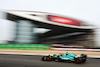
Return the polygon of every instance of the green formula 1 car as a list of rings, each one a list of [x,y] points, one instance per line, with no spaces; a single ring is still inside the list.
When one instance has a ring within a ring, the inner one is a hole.
[[[67,54],[61,54],[57,55],[55,54],[52,56],[49,55],[47,56],[42,57],[42,61],[54,61],[59,62],[63,61],[74,62],[78,64],[86,62],[87,58],[87,55],[85,54],[81,54],[81,56],[78,56],[74,54],[70,53],[65,53]]]

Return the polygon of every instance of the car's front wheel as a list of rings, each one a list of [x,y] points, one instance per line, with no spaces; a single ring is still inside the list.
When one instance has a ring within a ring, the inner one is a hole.
[[[46,56],[43,56],[45,57],[41,57],[43,58],[40,60],[45,61],[46,61]]]
[[[87,55],[85,54],[81,54],[82,63],[84,63],[87,59]]]
[[[42,59],[40,60],[45,61],[51,61],[51,56],[49,55],[47,56],[42,57]]]

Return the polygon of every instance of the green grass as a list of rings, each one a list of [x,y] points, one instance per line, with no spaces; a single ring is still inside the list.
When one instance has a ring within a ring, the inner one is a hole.
[[[48,50],[50,47],[50,45],[44,44],[0,44],[0,49],[16,49],[29,50]]]

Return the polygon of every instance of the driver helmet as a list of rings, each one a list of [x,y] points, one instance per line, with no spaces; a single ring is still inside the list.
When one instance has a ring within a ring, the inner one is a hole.
[[[66,55],[68,55],[68,52],[66,52]]]

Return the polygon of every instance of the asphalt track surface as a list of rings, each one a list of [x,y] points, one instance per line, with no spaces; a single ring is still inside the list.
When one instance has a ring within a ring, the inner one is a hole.
[[[66,62],[59,62],[49,61],[51,62],[47,61],[41,61],[41,57],[43,56],[36,56],[22,55],[9,55],[1,54],[0,57],[0,67],[100,67],[100,59],[87,59],[89,60],[85,63],[81,64],[70,63]]]

